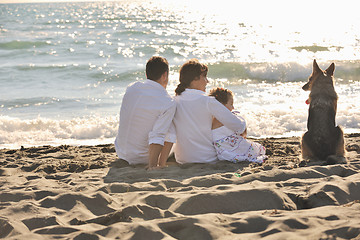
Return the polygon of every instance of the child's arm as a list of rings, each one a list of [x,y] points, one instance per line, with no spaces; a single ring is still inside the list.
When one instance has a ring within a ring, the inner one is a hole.
[[[212,125],[212,130],[215,129],[219,128],[223,126],[223,124],[215,118],[213,118]]]
[[[223,125],[232,130],[238,132],[244,132],[246,129],[246,123],[244,119],[235,115],[228,109],[214,98],[209,98],[209,102],[208,104],[209,110],[217,120],[221,122]]]

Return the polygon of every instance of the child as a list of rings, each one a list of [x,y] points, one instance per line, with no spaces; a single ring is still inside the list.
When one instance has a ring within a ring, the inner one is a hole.
[[[243,133],[235,132],[227,128],[220,122],[215,118],[213,119],[212,128],[213,144],[214,144],[217,154],[219,160],[225,160],[230,161],[235,163],[243,161],[248,161],[258,163],[262,163],[268,158],[265,154],[265,148],[258,143],[253,142],[246,139],[246,129]],[[227,108],[231,111],[234,109],[233,104],[233,94],[230,90],[222,88],[215,88],[211,90],[209,95],[214,97]],[[236,110],[231,113],[236,115],[238,118],[243,119]]]

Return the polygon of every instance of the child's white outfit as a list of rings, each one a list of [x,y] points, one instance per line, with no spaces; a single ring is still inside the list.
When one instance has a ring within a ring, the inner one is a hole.
[[[213,141],[217,154],[219,160],[225,160],[237,163],[243,161],[247,161],[259,163],[263,163],[265,159],[267,159],[265,147],[258,143],[250,141],[242,137],[240,132],[235,132],[231,130],[224,126],[217,128],[212,130]],[[237,111],[232,112],[239,118],[243,120]]]

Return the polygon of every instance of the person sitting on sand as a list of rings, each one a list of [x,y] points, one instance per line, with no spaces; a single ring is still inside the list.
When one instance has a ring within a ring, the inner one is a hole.
[[[263,163],[267,159],[265,147],[258,143],[246,139],[246,131],[242,133],[232,130],[223,125],[218,119],[214,118],[212,124],[212,131],[213,143],[217,152],[217,156],[219,160],[225,160],[230,161],[235,163],[243,161],[248,161],[258,163]],[[231,112],[237,117],[243,121],[246,121],[240,116],[238,111],[233,111],[234,108],[233,103],[233,94],[230,90],[222,88],[215,88],[210,91],[209,96],[212,96],[221,103]]]
[[[165,138],[176,110],[176,103],[168,93],[166,89],[168,82],[169,69],[168,62],[165,58],[156,56],[149,59],[146,65],[146,72],[147,80],[143,82],[138,81],[129,85],[126,90],[122,103],[120,111],[120,118],[118,132],[115,142],[115,148],[119,158],[125,160],[130,164],[148,164],[148,168],[151,169],[164,166],[165,162],[158,161],[164,144],[166,145]]]
[[[207,163],[217,161],[217,155],[214,147],[212,143],[212,136],[211,129],[213,116],[226,126],[233,131],[244,133],[246,126],[245,121],[236,117],[223,105],[213,97],[207,96],[205,92],[208,81],[207,76],[208,68],[205,64],[201,64],[197,59],[192,59],[183,64],[180,70],[180,74],[179,78],[180,82],[175,91],[176,93],[175,99],[177,107],[172,126],[172,132],[176,134],[176,143],[174,147],[175,158],[177,162],[181,164],[188,163]]]

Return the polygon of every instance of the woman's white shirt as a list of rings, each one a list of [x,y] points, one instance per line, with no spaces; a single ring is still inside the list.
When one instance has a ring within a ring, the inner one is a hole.
[[[173,121],[173,126],[171,131],[176,133],[176,142],[174,150],[176,161],[181,164],[186,163],[205,163],[212,162],[217,160],[217,155],[213,145],[211,128],[213,117],[217,119],[228,128],[241,133],[245,131],[246,125],[245,121],[238,118],[234,115],[222,104],[213,97],[207,96],[205,92],[193,89],[187,89],[180,95],[175,97],[176,105],[176,112]]]

